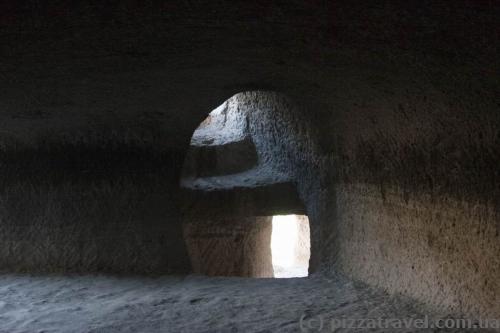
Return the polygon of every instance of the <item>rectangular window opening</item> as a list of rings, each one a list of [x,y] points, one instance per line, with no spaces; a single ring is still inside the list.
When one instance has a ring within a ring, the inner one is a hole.
[[[272,261],[275,278],[307,277],[310,257],[310,230],[308,217],[304,215],[275,215],[272,220],[272,230],[271,243]]]

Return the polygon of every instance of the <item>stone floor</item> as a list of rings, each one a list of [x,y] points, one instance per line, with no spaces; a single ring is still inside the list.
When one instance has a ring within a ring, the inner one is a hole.
[[[340,276],[285,279],[213,278],[198,276],[146,278],[147,277],[122,277],[98,275],[72,276],[34,276],[9,274],[0,276],[0,332],[182,332],[318,332],[322,321],[324,332],[332,332],[330,323],[341,318],[423,318],[426,313],[423,308],[406,299],[390,297],[384,293],[350,281]],[[399,332],[439,332],[431,329],[420,330],[412,329],[395,330]],[[342,329],[338,332],[365,331],[361,329]],[[392,329],[378,328],[369,331],[388,332]]]

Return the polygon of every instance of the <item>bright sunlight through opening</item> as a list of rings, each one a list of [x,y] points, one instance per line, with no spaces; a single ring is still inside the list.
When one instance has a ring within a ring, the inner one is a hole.
[[[310,239],[309,222],[307,216],[301,215],[278,215],[273,217],[272,224],[271,246],[274,277],[278,278],[304,277],[308,276],[308,268],[310,253]]]

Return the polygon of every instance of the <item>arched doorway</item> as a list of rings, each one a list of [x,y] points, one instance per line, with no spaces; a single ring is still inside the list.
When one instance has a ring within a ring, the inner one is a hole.
[[[276,93],[257,92],[236,94],[210,113],[195,131],[185,161],[181,185],[184,190],[184,235],[194,272],[209,275],[260,277],[306,277],[309,258],[309,223],[306,216],[300,218],[293,214],[305,214],[304,206],[299,197],[293,179],[287,174],[281,171],[272,157],[268,157],[272,144],[263,132],[274,125],[270,123],[263,124],[259,122],[260,100]],[[292,263],[280,262],[280,257],[293,256]],[[280,221],[284,215],[294,216],[288,221]],[[272,240],[273,236],[275,245],[273,251]]]

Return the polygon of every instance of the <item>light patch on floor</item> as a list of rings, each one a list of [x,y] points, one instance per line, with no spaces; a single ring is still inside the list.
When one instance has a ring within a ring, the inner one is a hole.
[[[310,254],[310,247],[309,222],[307,217],[302,215],[277,215],[273,217],[272,225],[273,223],[271,242],[272,259],[273,263],[274,275],[277,278],[308,277],[308,265]]]

